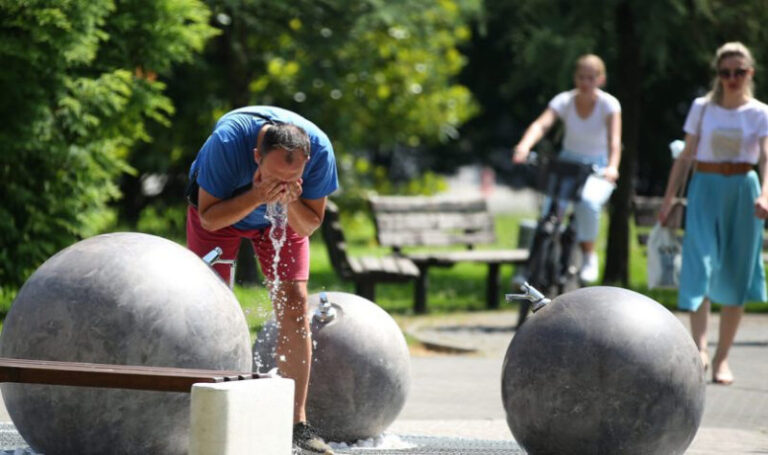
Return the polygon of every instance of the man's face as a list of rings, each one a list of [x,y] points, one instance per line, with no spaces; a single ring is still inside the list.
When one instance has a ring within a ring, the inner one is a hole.
[[[258,150],[255,153],[256,162],[258,163],[263,178],[274,179],[286,183],[292,183],[298,181],[301,177],[308,159],[302,152],[291,152],[281,149],[275,149],[265,155],[261,155]],[[290,161],[286,158],[292,154],[292,158]]]

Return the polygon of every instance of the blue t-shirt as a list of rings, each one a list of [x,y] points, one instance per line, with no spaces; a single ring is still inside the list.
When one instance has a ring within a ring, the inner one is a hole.
[[[197,172],[197,184],[217,199],[228,199],[236,195],[236,190],[248,187],[258,166],[254,158],[254,151],[260,129],[268,121],[252,114],[257,114],[279,123],[288,123],[300,127],[308,134],[311,146],[310,157],[302,175],[303,180],[301,197],[305,199],[319,199],[333,193],[338,187],[338,179],[333,148],[326,134],[310,121],[291,111],[271,106],[249,106],[229,112],[219,119],[212,133],[200,150],[190,169],[190,178]],[[239,229],[258,229],[266,227],[270,224],[265,218],[266,205],[262,205],[232,226]]]

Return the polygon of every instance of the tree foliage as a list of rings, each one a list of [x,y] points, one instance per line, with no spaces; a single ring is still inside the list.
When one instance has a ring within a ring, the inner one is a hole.
[[[177,109],[172,130],[156,134],[159,139],[135,155],[132,163],[141,173],[162,172],[177,177],[169,180],[163,192],[151,201],[139,194],[140,179],[126,177],[123,189],[135,199],[126,199],[123,210],[129,223],[142,221],[139,214],[149,203],[168,208],[179,201],[187,169],[218,117],[230,109],[249,104],[271,104],[294,110],[318,124],[330,137],[336,150],[344,194],[355,200],[365,188],[375,186],[384,191],[394,191],[391,165],[395,155],[407,160],[420,156],[429,145],[456,138],[458,127],[476,111],[470,90],[454,81],[465,61],[457,46],[469,39],[468,19],[480,4],[475,0],[444,0],[429,2],[366,0],[301,0],[290,2],[208,0],[215,24],[222,32],[209,46],[203,58],[168,75],[169,93]],[[440,187],[439,179],[430,173],[410,190],[431,192]]]
[[[5,89],[0,101],[0,178],[3,182],[0,197],[0,286],[17,287],[35,267],[52,254],[80,238],[97,233],[113,218],[106,204],[120,195],[115,179],[122,173],[132,172],[127,160],[134,143],[150,140],[147,125],[151,122],[167,122],[174,108],[163,92],[166,85],[156,80],[155,74],[169,71],[173,64],[189,60],[215,31],[207,25],[209,11],[197,0],[122,1],[114,0],[1,0],[0,8],[0,85]]]

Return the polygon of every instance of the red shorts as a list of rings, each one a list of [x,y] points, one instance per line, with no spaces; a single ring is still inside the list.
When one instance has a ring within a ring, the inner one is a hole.
[[[263,274],[270,281],[274,280],[274,265],[275,252],[269,234],[270,228],[243,230],[237,229],[230,226],[214,231],[207,231],[201,226],[197,209],[189,205],[187,216],[186,230],[187,236],[187,247],[201,258],[217,246],[222,248],[223,252],[221,259],[228,260],[235,260],[242,238],[246,238],[251,240]],[[307,281],[309,277],[309,237],[300,236],[288,225],[286,231],[286,239],[280,251],[277,273],[281,281]],[[229,283],[231,268],[228,264],[215,264],[214,268],[227,284]]]

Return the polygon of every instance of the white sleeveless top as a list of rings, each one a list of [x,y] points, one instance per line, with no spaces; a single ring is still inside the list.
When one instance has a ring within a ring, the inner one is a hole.
[[[710,162],[744,162],[756,164],[759,157],[759,140],[768,136],[768,105],[753,98],[743,105],[734,109],[727,109],[709,101],[707,97],[701,97],[695,99],[690,109],[684,125],[684,132],[696,136],[700,134],[696,156],[696,160]],[[701,121],[701,132],[698,131],[701,114],[705,104],[704,115]]]
[[[601,90],[597,90],[597,102],[592,112],[587,118],[583,118],[578,115],[574,101],[577,90],[575,89],[558,94],[550,101],[549,108],[553,109],[564,123],[565,131],[563,142],[563,149],[568,152],[591,157],[606,157],[608,153],[608,144],[606,119],[611,114],[621,112],[621,107],[619,101],[611,95]]]

